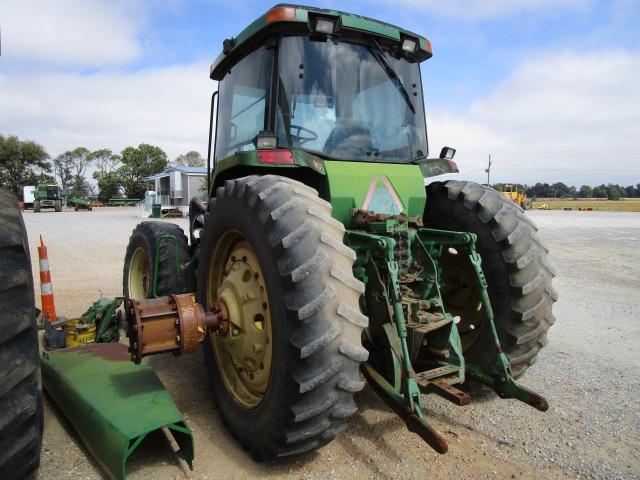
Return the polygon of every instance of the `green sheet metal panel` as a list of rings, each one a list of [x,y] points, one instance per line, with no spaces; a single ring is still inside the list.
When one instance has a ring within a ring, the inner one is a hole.
[[[380,213],[395,215],[402,213],[412,217],[423,215],[426,197],[426,193],[422,174],[419,166],[410,164],[372,163],[362,162],[333,161],[324,160],[324,166],[327,174],[328,188],[333,209],[333,217],[348,225],[350,222],[349,209],[365,209]]]
[[[278,4],[271,8],[290,7],[295,9],[295,16],[290,20],[279,21],[271,24],[267,24],[267,13],[260,16],[239,33],[234,39],[233,46],[227,54],[221,52],[210,67],[210,77],[220,81],[229,66],[227,62],[229,57],[235,57],[239,52],[243,52],[255,44],[254,40],[271,28],[278,26],[289,25],[290,29],[294,29],[298,26],[307,26],[309,22],[309,13],[336,17],[340,19],[341,28],[357,31],[372,35],[376,35],[399,41],[402,35],[407,35],[418,40],[418,52],[420,61],[426,60],[432,56],[430,42],[424,37],[391,24],[367,17],[337,10],[298,5]]]
[[[192,435],[181,414],[160,380],[150,366],[144,363],[136,365],[129,360],[129,354],[126,346],[118,343],[103,343],[71,348],[42,354],[42,369],[43,385],[56,404],[69,420],[90,452],[111,478],[125,479],[125,461],[148,434],[163,427],[168,427],[180,448],[180,454],[192,468],[194,453],[194,448]]]

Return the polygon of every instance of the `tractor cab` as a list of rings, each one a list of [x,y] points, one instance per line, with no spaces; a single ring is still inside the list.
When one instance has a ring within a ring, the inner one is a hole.
[[[211,67],[211,78],[218,81],[214,162],[234,163],[228,159],[241,152],[255,152],[242,161],[252,158],[259,163],[284,164],[317,167],[325,160],[405,164],[414,163],[424,164],[427,159],[428,147],[420,67],[421,62],[431,57],[431,45],[427,39],[394,26],[367,18],[337,11],[286,5],[277,5],[253,23],[236,38],[225,41],[223,52]],[[445,171],[457,171],[453,162],[445,162]],[[302,151],[312,155],[314,162]]]
[[[37,189],[43,199],[57,200],[60,199],[60,192],[58,186],[54,184],[44,184],[39,186],[38,184]]]

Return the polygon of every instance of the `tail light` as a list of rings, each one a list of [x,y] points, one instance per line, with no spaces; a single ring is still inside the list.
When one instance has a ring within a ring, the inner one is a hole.
[[[275,164],[294,164],[294,159],[291,150],[257,150],[258,160],[259,158],[260,163]]]

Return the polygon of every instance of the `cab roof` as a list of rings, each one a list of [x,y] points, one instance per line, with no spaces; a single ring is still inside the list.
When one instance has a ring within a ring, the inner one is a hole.
[[[225,40],[223,44],[223,52],[219,55],[211,66],[210,77],[215,80],[221,80],[230,67],[244,55],[267,38],[276,33],[313,33],[318,18],[331,20],[335,23],[334,32],[335,36],[355,36],[363,34],[370,35],[376,38],[384,47],[400,49],[403,40],[407,39],[416,41],[415,51],[410,54],[403,53],[412,61],[424,61],[432,56],[431,44],[426,38],[396,26],[380,21],[366,17],[341,11],[290,4],[277,4],[246,27],[237,37]]]

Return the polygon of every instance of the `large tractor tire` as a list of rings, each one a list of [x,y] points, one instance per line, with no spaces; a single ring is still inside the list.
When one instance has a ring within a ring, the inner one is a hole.
[[[343,243],[344,226],[331,217],[331,204],[319,198],[315,190],[297,181],[274,175],[264,175],[230,180],[216,191],[205,220],[198,265],[198,298],[206,309],[221,298],[228,308],[230,321],[228,331],[209,334],[205,343],[205,357],[210,373],[214,396],[223,421],[242,446],[260,461],[310,451],[330,442],[346,425],[346,419],[358,411],[352,396],[365,386],[358,367],[369,357],[361,342],[361,335],[369,320],[360,312],[359,300],[365,286],[351,274],[356,254]]]
[[[186,293],[190,285],[184,267],[189,261],[189,251],[188,242],[183,230],[178,226],[172,223],[146,221],[139,223],[133,231],[128,244],[125,256],[123,274],[123,295],[127,298],[140,299],[153,298],[165,295]],[[153,282],[153,273],[157,261],[157,268],[155,292]]]
[[[43,423],[43,412],[38,343],[31,263],[26,232],[16,197],[0,189],[0,479],[18,479],[39,466]]]
[[[478,238],[476,245],[487,281],[490,300],[494,311],[496,327],[503,351],[508,355],[514,377],[520,377],[535,362],[538,352],[547,344],[547,331],[555,321],[551,307],[558,297],[551,284],[554,273],[547,260],[548,251],[537,237],[537,228],[514,202],[489,187],[466,181],[433,182],[427,188],[427,202],[424,218],[425,227],[475,233]],[[462,318],[458,325],[466,361],[488,369],[495,357],[495,350],[484,310],[480,306],[480,298],[473,271],[464,251],[446,250],[440,259],[445,286],[444,300],[447,310]],[[469,383],[470,391],[485,392],[477,384]]]

